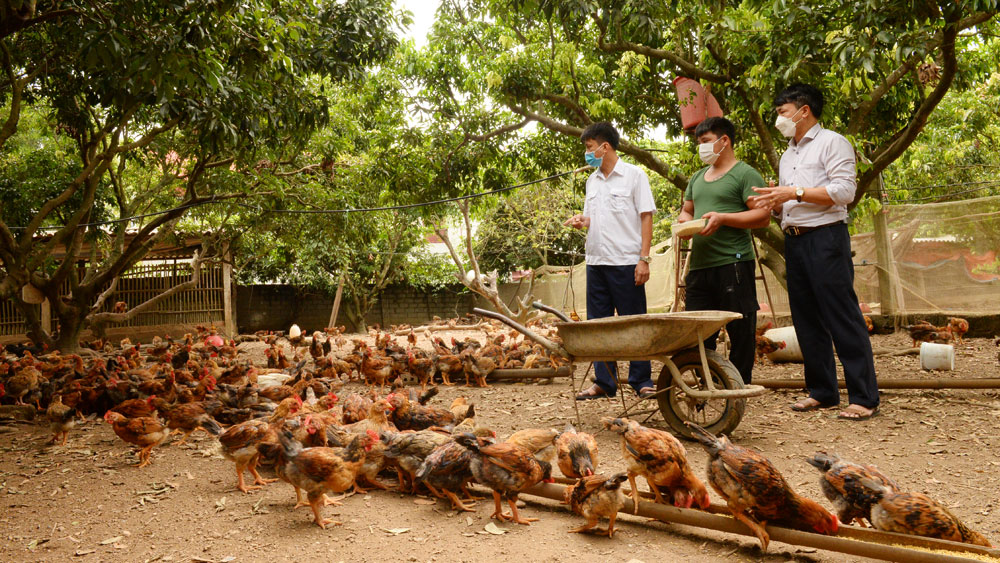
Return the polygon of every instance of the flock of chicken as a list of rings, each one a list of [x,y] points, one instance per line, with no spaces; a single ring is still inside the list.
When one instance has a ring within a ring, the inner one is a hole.
[[[965,334],[969,331],[969,324],[967,320],[963,318],[952,317],[948,319],[948,324],[940,327],[936,326],[929,322],[921,319],[912,325],[907,325],[903,327],[907,332],[913,342],[913,346],[916,347],[918,342],[948,343],[952,341],[962,342]]]
[[[626,505],[622,482],[629,480],[636,512],[639,504],[636,476],[644,477],[657,502],[706,509],[711,505],[707,487],[693,472],[682,444],[671,434],[622,418],[602,418],[603,427],[620,435],[625,472],[598,475],[598,446],[593,436],[569,426],[562,430],[525,428],[500,441],[494,431],[476,421],[476,407],[460,396],[447,408],[430,404],[437,393],[435,374],[445,386],[461,375],[483,387],[495,368],[558,361],[509,336],[493,325],[484,346],[472,338],[448,346],[438,337],[431,352],[418,349],[411,331],[408,347],[397,345],[392,335],[374,332],[374,346],[356,338],[349,353],[340,352],[349,342],[338,328],[311,337],[258,335],[268,343],[266,368],[238,359],[238,341],[226,341],[207,329],[180,342],[157,339],[149,346],[92,342],[89,365],[83,357],[19,348],[15,359],[0,358],[0,398],[44,406],[55,440],[64,442],[78,415],[101,415],[123,441],[139,447],[139,467],[150,464],[151,450],[174,433],[183,433],[182,441],[198,429],[218,437],[224,456],[235,464],[237,488],[245,493],[279,479],[294,486],[297,507],[310,506],[316,525],[340,524],[322,516],[322,507],[339,501],[326,495],[389,488],[379,478],[384,471],[395,472],[399,490],[415,493],[424,488],[436,497],[448,499],[457,511],[473,511],[468,502],[478,500],[467,487],[474,482],[493,490],[494,518],[527,524],[536,519],[521,516],[516,505],[518,494],[542,481],[551,481],[554,464],[576,484],[566,488],[565,502],[587,522],[570,532],[592,531],[603,517],[610,521],[604,535],[613,536],[616,514]],[[871,465],[852,464],[821,452],[808,461],[822,471],[822,490],[837,509],[836,517],[816,502],[796,494],[765,456],[691,425],[710,457],[706,479],[736,518],[750,527],[767,549],[766,522],[826,534],[836,533],[839,522],[869,522],[878,529],[985,545],[990,543],[925,494],[905,492]],[[364,392],[343,392],[344,383],[355,378],[369,383]],[[277,479],[264,479],[257,467],[272,466]],[[413,376],[421,388],[404,386],[401,376]],[[288,359],[281,344],[285,338],[292,344],[292,359]],[[246,471],[255,479],[249,486],[244,480]]]

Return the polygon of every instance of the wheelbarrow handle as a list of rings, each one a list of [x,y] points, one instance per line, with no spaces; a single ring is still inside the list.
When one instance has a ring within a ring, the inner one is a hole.
[[[479,308],[473,308],[472,312],[478,315],[498,320],[514,329],[540,344],[550,352],[566,358],[570,358],[570,356],[562,346],[532,331],[523,325],[512,319],[500,313]]]
[[[572,322],[572,319],[566,315],[561,311],[553,307],[548,306],[539,301],[536,301],[531,304],[535,308],[552,314],[556,316],[565,322]]]

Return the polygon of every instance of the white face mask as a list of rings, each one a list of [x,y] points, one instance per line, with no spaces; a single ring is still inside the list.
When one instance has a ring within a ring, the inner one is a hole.
[[[721,150],[719,153],[714,152],[714,148],[716,144],[720,139],[715,140],[717,141],[708,142],[699,144],[699,156],[702,162],[708,165],[714,164],[718,159],[721,154]]]
[[[784,137],[788,138],[793,137],[796,131],[796,125],[801,119],[797,120],[781,115],[776,118],[775,126]],[[800,112],[802,108],[801,107],[793,114],[792,118]]]

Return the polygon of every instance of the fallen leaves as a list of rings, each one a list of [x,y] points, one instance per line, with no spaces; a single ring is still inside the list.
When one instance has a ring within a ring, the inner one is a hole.
[[[485,532],[490,534],[497,535],[502,535],[508,532],[507,530],[500,528],[494,523],[490,521],[484,528]]]

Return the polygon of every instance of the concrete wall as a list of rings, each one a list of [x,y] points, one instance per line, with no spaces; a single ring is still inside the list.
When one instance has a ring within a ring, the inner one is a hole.
[[[302,291],[287,285],[236,286],[237,306],[237,321],[241,334],[261,330],[286,330],[293,324],[297,324],[305,331],[321,330],[327,326],[334,298],[320,294]],[[436,316],[443,318],[462,316],[475,306],[474,296],[468,292],[460,293],[461,286],[434,292],[423,292],[407,286],[390,286],[365,318],[368,325],[377,324],[384,326],[404,323],[414,325],[424,324]],[[338,316],[337,325],[351,325],[344,313],[346,305],[345,301]]]

